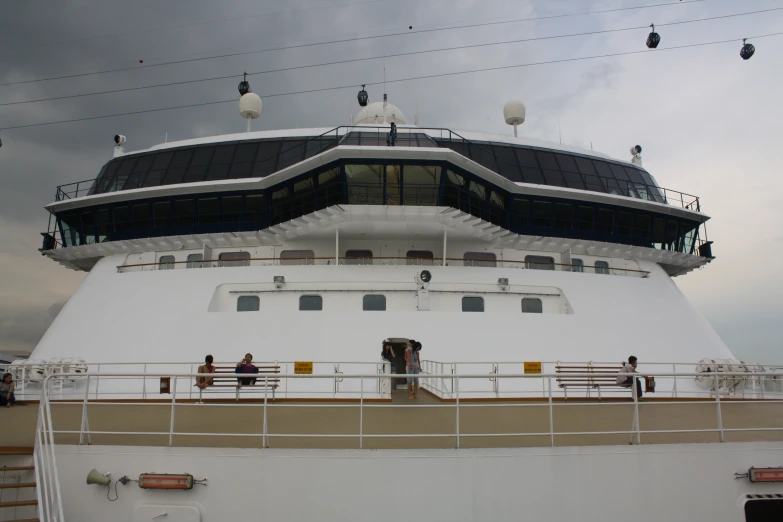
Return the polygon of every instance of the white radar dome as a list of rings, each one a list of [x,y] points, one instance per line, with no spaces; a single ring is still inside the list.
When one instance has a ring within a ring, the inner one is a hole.
[[[518,100],[510,100],[505,105],[503,111],[505,122],[509,125],[519,125],[525,122],[526,109],[523,103]]]
[[[404,115],[400,109],[391,103],[387,103],[384,107],[384,102],[375,102],[367,105],[360,110],[356,117],[355,124],[388,124],[392,123],[399,124],[405,124],[407,123]]]
[[[262,102],[260,97],[254,93],[250,92],[243,95],[240,99],[239,104],[240,114],[243,118],[250,119],[256,119],[260,117],[262,106]]]

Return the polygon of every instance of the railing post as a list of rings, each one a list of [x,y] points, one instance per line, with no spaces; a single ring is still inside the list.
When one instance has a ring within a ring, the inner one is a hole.
[[[145,362],[143,369],[144,376],[143,377],[143,398],[146,399],[146,381],[147,365]],[[191,373],[193,373],[192,370],[192,364],[191,367]]]
[[[721,408],[719,387],[718,386],[718,374],[716,373],[714,377],[715,386],[715,390],[717,410],[717,419],[719,431],[719,442],[724,443],[724,437]]]
[[[79,441],[79,445],[83,445],[84,440],[85,424],[87,416],[87,407],[89,391],[89,381],[90,377],[88,373],[87,377],[86,386],[83,403],[82,417],[80,431]]]
[[[177,381],[177,376],[174,376],[173,388],[172,393],[172,398],[171,417],[169,439],[169,447],[173,446],[173,442],[175,421],[175,407],[176,403]]]
[[[456,448],[459,449],[460,445],[460,428],[459,405],[459,377],[457,374],[455,383],[456,401]]]
[[[267,413],[268,401],[268,375],[265,375],[264,397],[263,418],[263,427],[262,448],[268,448],[268,425],[267,427],[268,419]]]
[[[631,439],[636,438],[636,444],[641,445],[640,434],[639,409],[638,410],[639,402],[638,404],[637,381],[637,377],[633,376],[632,383],[632,393],[634,400],[634,414],[632,430],[635,432],[631,434]]]
[[[549,416],[549,423],[550,433],[551,447],[555,447],[554,434],[553,411],[553,405],[552,386],[551,377],[547,377],[548,398]]]
[[[97,372],[98,376],[96,378],[96,386],[95,395],[96,401],[98,398],[98,392],[99,388],[100,376],[101,365],[99,363],[97,367]]]
[[[360,379],[360,411],[359,442],[359,449],[363,449],[363,379],[364,379],[363,375]]]
[[[675,374],[673,378],[674,380],[673,386],[674,396],[676,399],[678,396],[676,370],[676,364],[672,364],[672,373]]]

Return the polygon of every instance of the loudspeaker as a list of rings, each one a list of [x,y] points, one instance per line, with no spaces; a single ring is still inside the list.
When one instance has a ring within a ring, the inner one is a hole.
[[[110,477],[99,472],[95,469],[92,469],[89,473],[85,482],[89,485],[109,486],[111,481]]]

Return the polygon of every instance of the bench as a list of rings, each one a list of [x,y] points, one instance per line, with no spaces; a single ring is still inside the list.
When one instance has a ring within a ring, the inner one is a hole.
[[[561,365],[558,361],[555,373],[563,376],[556,379],[558,383],[558,387],[563,389],[567,401],[567,388],[581,388],[587,390],[587,395],[589,398],[591,389],[597,389],[599,401],[601,400],[601,388],[613,388],[619,390],[630,390],[631,388],[626,385],[617,384],[616,380],[616,376],[623,367],[625,363],[617,365],[594,365],[592,362],[585,365]],[[646,385],[646,392],[653,392],[655,385],[653,377],[645,377]],[[614,374],[610,375],[583,376],[578,374]]]
[[[236,374],[236,366],[215,366],[213,381],[207,388],[203,389],[199,388],[199,403],[203,403],[202,394],[205,389],[216,388],[236,388],[236,401],[238,402],[240,393],[240,389],[248,387],[272,390],[272,402],[275,402],[275,390],[279,387],[280,379],[276,376],[281,373],[279,364],[271,365],[257,365],[258,370],[258,374]],[[238,378],[252,379],[256,379],[255,384],[250,384],[239,386]],[[267,377],[271,375],[275,377]]]

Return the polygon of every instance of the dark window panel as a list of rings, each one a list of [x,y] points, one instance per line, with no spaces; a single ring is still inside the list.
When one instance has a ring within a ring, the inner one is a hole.
[[[584,263],[582,259],[576,258],[572,258],[571,261],[571,271],[573,272],[584,273]]]
[[[218,222],[219,215],[218,200],[217,198],[203,198],[198,200],[198,219],[199,223],[214,223]]]
[[[362,143],[362,133],[358,132],[351,132],[343,138],[340,145],[355,146],[360,146]]]
[[[128,178],[124,186],[119,188],[122,190],[126,190],[135,189],[143,186],[144,178],[146,177],[146,173],[132,173]]]
[[[373,252],[370,250],[354,249],[356,250],[347,250],[345,255],[344,264],[347,265],[373,265]]]
[[[131,158],[124,160],[118,170],[117,175],[109,186],[107,192],[111,192],[119,190],[124,186],[134,167],[136,162],[136,158]]]
[[[597,173],[593,164],[590,159],[576,156],[574,159],[576,163],[580,173],[587,175],[596,175]]]
[[[226,164],[213,164],[208,168],[206,181],[222,180],[227,179],[230,165]]]
[[[612,178],[604,178],[602,180],[606,186],[606,192],[610,194],[620,195],[627,196],[628,194],[627,186],[627,182],[618,181]]]
[[[515,147],[515,151],[519,165],[523,167],[533,168],[537,169],[540,168],[539,164],[532,149],[523,148],[519,148]]]
[[[491,146],[487,144],[474,145],[473,151],[475,155],[474,160],[483,166],[494,172],[498,172],[498,165]]]
[[[553,153],[541,151],[536,151],[536,156],[540,164],[542,169],[559,170],[560,168],[556,161]]]
[[[572,172],[563,172],[563,176],[565,180],[566,186],[570,188],[580,189],[584,190],[586,188],[585,183],[582,178],[580,174]]]
[[[578,205],[576,215],[576,228],[583,231],[590,232],[593,230],[595,215],[595,210],[593,207],[579,206]]]
[[[526,227],[529,222],[530,204],[529,200],[520,199],[513,200],[511,209],[513,222],[517,224],[520,227]]]
[[[433,252],[429,251],[417,250],[409,250],[406,254],[406,265],[420,265],[431,266],[435,263],[433,261],[434,257]]]
[[[664,241],[664,243],[671,244],[675,243],[677,239],[678,229],[678,225],[676,220],[670,220],[667,220]]]
[[[172,160],[168,167],[169,169],[180,168],[186,168],[190,163],[190,161],[193,155],[193,149],[186,149],[184,150],[180,150],[175,152]]]
[[[626,212],[617,212],[617,226],[616,233],[623,236],[631,236],[631,229],[633,225],[633,214]]]
[[[552,227],[553,207],[553,203],[542,201],[533,201],[532,208],[532,222],[533,226],[542,227]]]
[[[215,147],[204,147],[195,149],[193,156],[190,166],[205,166],[209,164],[213,155],[215,151]]]
[[[602,182],[601,178],[595,175],[584,175],[585,182],[587,190],[599,192],[605,192],[606,190]]]
[[[176,200],[175,204],[176,222],[181,225],[187,225],[195,223],[195,218],[194,199],[188,199],[186,200]]]
[[[216,148],[214,155],[212,158],[211,165],[231,164],[232,159],[237,146],[234,145],[221,145]]]
[[[630,180],[635,183],[646,184],[639,170],[635,168],[631,167],[623,167]]]
[[[94,244],[95,242],[96,229],[95,224],[95,217],[93,211],[89,211],[82,214],[82,224],[81,235],[82,233],[81,242],[83,244]]]
[[[614,178],[614,177],[609,166],[606,162],[594,160],[593,164],[598,175],[603,178]]]
[[[245,196],[246,214],[246,220],[258,223],[264,219],[264,194],[255,194]]]
[[[130,210],[128,206],[122,206],[120,207],[116,207],[113,209],[113,213],[114,229],[117,231],[122,231],[130,229]]]
[[[98,241],[102,242],[106,240],[111,232],[111,223],[110,214],[109,210],[104,208],[97,211],[96,214],[97,227]]]
[[[576,164],[573,157],[569,155],[561,154],[555,154],[556,157],[561,170],[574,173],[578,172]]]
[[[246,312],[259,311],[260,307],[260,301],[259,296],[239,296],[237,300],[237,312]]]
[[[540,169],[534,168],[530,168],[522,167],[521,171],[524,182],[534,184],[546,184],[542,173]]]
[[[464,266],[485,267],[497,267],[497,257],[495,253],[489,252],[464,252]]]
[[[494,145],[494,148],[498,161],[497,161],[499,173],[506,178],[512,181],[519,182],[523,181],[514,151],[510,146]]]
[[[104,193],[114,177],[115,176],[120,165],[120,162],[115,160],[107,164],[103,172],[97,182],[94,188],[94,193]]]
[[[145,173],[149,171],[154,161],[155,157],[154,155],[146,155],[138,158],[135,167],[134,165],[133,173]]]
[[[171,216],[172,210],[170,201],[165,201],[163,202],[159,202],[153,203],[153,209],[154,227],[165,227],[171,225]]]
[[[441,142],[447,147],[459,154],[466,157],[469,157],[469,151],[466,147],[465,142],[460,140],[455,141],[449,141]]]
[[[611,163],[609,164],[613,175],[617,180],[630,181],[630,179],[627,174],[624,167],[621,165]]]
[[[537,298],[522,298],[522,313],[543,313],[542,299]]]
[[[609,234],[613,233],[614,227],[614,211],[606,209],[599,209],[598,211],[595,229],[598,232]]]
[[[454,172],[450,170],[447,170],[447,175],[446,179],[449,184],[455,185],[459,187],[463,187],[465,183],[465,178],[460,174]]]
[[[133,228],[140,229],[145,229],[150,228],[150,224],[151,213],[150,206],[147,202],[143,204],[136,204],[131,207]]]
[[[543,172],[545,180],[547,185],[565,187],[565,182],[562,175],[560,171],[554,170],[548,170],[544,169]]]
[[[386,311],[386,297],[383,295],[363,295],[363,311]]]
[[[640,214],[636,214],[634,221],[634,237],[645,239],[649,237],[650,233],[650,222],[651,220],[649,216]]]
[[[505,210],[505,203],[506,199],[504,195],[496,191],[490,191],[490,195],[489,200],[491,205],[501,210]]]
[[[233,163],[230,168],[228,176],[231,179],[238,179],[247,178],[251,176],[253,165],[252,163],[247,162],[245,163]]]
[[[594,265],[594,269],[596,274],[610,275],[609,263],[605,261],[596,261]]]
[[[306,147],[306,153],[305,157],[309,158],[318,154],[335,146],[337,142],[335,138],[329,137],[322,137],[324,138],[315,139],[308,141]]]
[[[299,310],[302,311],[319,311],[323,310],[323,301],[322,296],[316,295],[300,295]]]
[[[152,187],[162,185],[163,171],[152,171],[148,173],[144,181],[144,187]]]
[[[196,165],[198,166],[191,165],[186,172],[183,179],[183,183],[188,183],[201,182],[205,180],[207,170],[207,166],[201,165]]]
[[[571,229],[573,225],[574,206],[571,204],[563,204],[559,203],[555,205],[555,227],[562,229]]]
[[[233,163],[250,163],[254,162],[255,158],[258,148],[258,143],[242,143],[237,146],[235,154],[232,160]]]
[[[171,152],[163,152],[156,155],[154,162],[150,170],[165,170],[168,166],[174,154]]]
[[[243,221],[243,196],[228,196],[221,198],[221,209],[223,221],[232,222]]]
[[[345,169],[349,192],[349,201],[352,204],[377,205],[383,204],[383,187],[382,182],[384,169],[383,165],[346,165]]]
[[[656,244],[661,244],[665,242],[665,220],[662,218],[655,218],[653,222],[652,238],[652,242]]]
[[[183,168],[176,168],[174,169],[170,168],[166,173],[163,180],[163,185],[168,185],[182,183],[187,169]]]
[[[277,164],[278,156],[280,152],[281,142],[279,141],[266,141],[260,143],[255,163],[253,168],[252,177],[265,177],[275,172]]]
[[[527,255],[525,258],[525,268],[533,270],[541,270],[554,271],[555,269],[554,258],[549,256]]]
[[[281,170],[302,161],[304,157],[305,145],[305,141],[293,140],[291,141],[284,141],[282,144],[277,170]]]
[[[236,267],[249,266],[251,257],[249,252],[243,251],[238,251],[234,252],[223,252],[218,255],[219,267]]]

